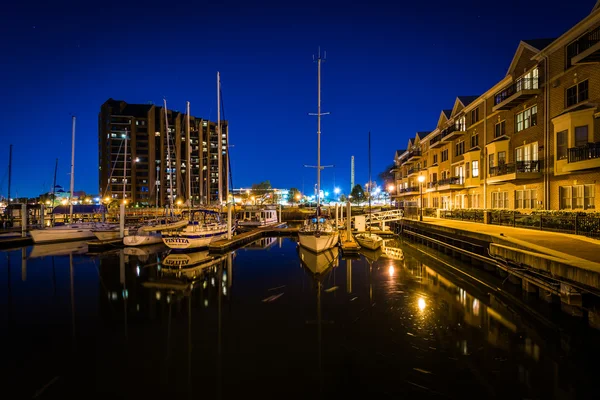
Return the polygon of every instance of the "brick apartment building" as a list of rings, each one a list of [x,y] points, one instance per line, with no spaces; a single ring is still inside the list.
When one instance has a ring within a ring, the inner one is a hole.
[[[124,101],[109,99],[100,107],[98,132],[99,148],[99,192],[103,198],[121,199],[123,188],[125,138],[128,138],[126,178],[126,199],[132,204],[163,206],[169,203],[170,187],[169,178],[173,177],[173,202],[192,199],[194,203],[210,204],[217,202],[219,197],[218,142],[217,124],[201,118],[189,116],[189,131],[187,125],[187,115],[173,110],[167,110],[169,130],[172,172],[170,172],[167,157],[168,151],[164,108],[150,104],[129,104]],[[223,169],[222,190],[226,193],[228,171],[226,153],[228,141],[228,121],[221,121],[222,147],[221,152]],[[187,173],[192,174],[188,180]]]
[[[471,208],[530,210],[600,210],[600,199],[595,194],[600,178],[600,0],[591,13],[559,38],[521,41],[511,62],[506,76],[482,95],[457,97],[452,109],[442,110],[435,129],[428,132],[419,132],[408,141],[407,149],[396,151],[395,158],[396,200],[402,205],[420,205],[421,188],[424,208],[450,209]],[[423,176],[424,181],[420,187],[419,176]]]

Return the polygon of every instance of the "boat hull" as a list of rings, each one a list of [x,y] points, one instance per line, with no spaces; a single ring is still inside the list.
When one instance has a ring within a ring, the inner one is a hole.
[[[139,235],[134,235],[124,236],[123,241],[124,245],[129,246],[141,246],[154,244],[163,243],[162,237],[158,232],[157,234]]]
[[[48,243],[91,239],[95,237],[92,231],[96,227],[92,225],[85,225],[77,224],[75,225],[70,225],[50,228],[33,230],[29,232],[33,241],[35,244],[43,243]]]
[[[101,241],[105,241],[114,240],[118,239],[120,236],[120,231],[118,230],[94,230],[93,233],[96,238]]]
[[[383,243],[383,239],[380,236],[372,234],[359,234],[354,236],[356,240],[360,246],[370,250],[375,250],[380,249]]]
[[[211,243],[226,238],[227,236],[227,228],[225,227],[221,229],[212,230],[205,232],[199,231],[193,232],[195,231],[187,232],[185,231],[172,234],[168,233],[163,233],[162,238],[163,241],[169,248],[181,250],[192,249],[196,249],[206,247]]]
[[[299,241],[300,245],[316,253],[318,253],[332,248],[337,245],[339,238],[339,232],[336,231],[332,232],[299,232]]]

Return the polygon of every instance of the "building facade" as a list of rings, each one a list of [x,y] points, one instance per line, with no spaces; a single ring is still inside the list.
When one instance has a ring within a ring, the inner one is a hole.
[[[129,204],[135,204],[161,207],[169,204],[171,197],[174,203],[188,201],[193,204],[213,204],[219,201],[219,174],[222,173],[221,185],[222,199],[226,201],[228,169],[227,155],[228,137],[228,121],[221,121],[221,149],[219,149],[219,134],[216,123],[207,120],[171,110],[167,110],[166,121],[164,108],[151,104],[129,104],[124,101],[109,99],[101,107],[99,115],[98,137],[99,143],[99,192],[103,199],[123,199],[123,188],[125,184],[125,198]],[[219,154],[222,158],[222,166],[223,172],[219,171],[218,160]],[[124,164],[125,151],[128,159]],[[167,122],[169,131],[167,136]]]
[[[600,174],[600,0],[588,16],[559,38],[521,41],[511,62],[506,76],[480,96],[457,96],[452,109],[442,110],[434,131],[418,133],[408,141],[407,150],[395,154],[396,201],[403,205],[412,205],[440,209],[506,209],[527,211],[538,210],[600,210],[600,200],[595,195]]]

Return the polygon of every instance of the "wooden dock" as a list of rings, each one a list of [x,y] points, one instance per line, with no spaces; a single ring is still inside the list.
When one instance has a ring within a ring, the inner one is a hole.
[[[292,236],[297,234],[300,228],[258,228],[251,231],[235,235],[231,240],[223,239],[210,244],[208,248],[210,252],[214,252],[221,253],[230,250],[230,249],[239,247],[264,237],[275,236]]]
[[[0,239],[0,249],[13,249],[34,244],[30,236],[25,237],[4,237]]]
[[[342,252],[348,254],[357,253],[360,248],[359,244],[357,243],[352,234],[353,233],[346,230],[340,230],[340,241]]]

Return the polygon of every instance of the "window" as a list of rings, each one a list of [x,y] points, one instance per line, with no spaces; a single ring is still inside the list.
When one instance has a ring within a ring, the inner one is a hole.
[[[471,137],[471,148],[473,148],[479,145],[479,143],[478,139],[479,135],[477,134],[473,134]]]
[[[455,156],[459,156],[463,154],[464,152],[464,141],[462,141],[455,144]]]
[[[517,82],[517,91],[525,90],[538,89],[539,87],[539,70],[537,67],[532,70],[518,79]]]
[[[557,160],[567,159],[568,139],[568,130],[564,130],[557,133]]]
[[[495,125],[495,136],[493,137],[497,138],[501,136],[505,135],[505,121],[501,121]]]
[[[498,153],[498,166],[506,164],[506,152],[504,151]]]
[[[494,154],[492,153],[493,154],[489,154],[489,163],[488,165],[490,169],[494,167],[495,166],[494,161]]]
[[[575,147],[582,147],[587,145],[588,141],[588,125],[584,126],[575,127]]]
[[[433,156],[433,164],[437,164],[438,160],[438,156],[439,155],[435,154]]]
[[[588,80],[579,83],[573,86],[566,89],[566,107],[569,107],[583,101],[588,100],[589,95],[588,88]]]
[[[438,197],[434,197],[433,200],[433,206],[434,208],[438,208],[439,206],[439,199]]]
[[[508,193],[509,192],[506,191],[502,192],[493,192],[491,193],[492,197],[492,208],[508,208]]]
[[[519,190],[515,191],[515,209],[532,209],[536,208],[537,198],[537,189],[530,189],[528,190]]]
[[[471,111],[471,125],[472,125],[479,121],[479,108],[477,108]]]
[[[537,105],[517,114],[515,118],[515,128],[516,126],[515,132],[519,132],[532,126],[537,126]]]
[[[560,209],[595,209],[595,185],[575,185],[573,186],[568,186],[560,187]]]
[[[424,160],[423,163],[423,168],[426,169],[427,167],[427,160]]]
[[[463,116],[461,117],[455,121],[455,127],[457,131],[465,131],[466,129],[466,118],[467,117]]]
[[[470,199],[469,200],[470,204],[470,208],[479,208],[479,194],[473,194],[469,195]]]
[[[465,165],[466,179],[470,178],[470,164],[468,161]]]
[[[441,161],[444,162],[448,160],[448,149],[441,151]]]
[[[479,175],[479,161],[472,161],[471,165],[472,167],[472,177],[478,177]]]

